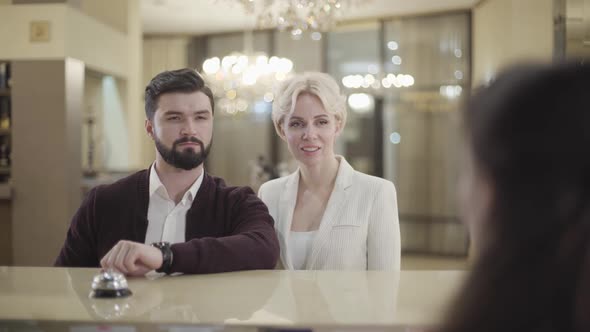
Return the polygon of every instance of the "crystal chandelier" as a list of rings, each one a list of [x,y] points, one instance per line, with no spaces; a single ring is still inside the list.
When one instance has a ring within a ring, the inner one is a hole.
[[[247,50],[243,53],[235,52],[222,58],[212,57],[205,60],[202,65],[204,77],[217,100],[217,108],[222,110],[226,113],[232,115],[247,111],[253,103],[264,101],[268,107],[274,98],[272,91],[273,87],[277,82],[282,81],[289,77],[293,68],[293,63],[290,59],[273,56],[269,58],[265,53],[254,53]],[[251,33],[246,33],[244,45],[252,45]],[[266,110],[258,108],[257,112]]]
[[[317,40],[321,39],[321,33],[329,30],[333,28],[342,15],[342,11],[347,9],[361,2],[371,1],[369,0],[236,0],[243,5],[247,13],[256,17],[257,27],[262,29],[271,28],[277,28],[282,31],[288,31],[293,39],[299,40],[304,33],[309,33],[312,39]]]
[[[342,83],[344,87],[352,90],[356,89],[363,90],[376,90],[394,88],[407,88],[413,86],[415,82],[414,77],[408,74],[397,74],[397,75],[390,73],[383,75],[374,74],[369,73],[364,75],[356,74],[358,75],[348,75],[342,78]]]

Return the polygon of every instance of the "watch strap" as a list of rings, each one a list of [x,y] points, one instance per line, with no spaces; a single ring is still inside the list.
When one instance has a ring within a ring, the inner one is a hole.
[[[163,260],[162,265],[160,268],[156,269],[156,272],[170,274],[171,272],[172,263],[173,259],[173,253],[171,249],[171,244],[168,242],[156,242],[151,244],[152,246],[157,248],[162,252]]]

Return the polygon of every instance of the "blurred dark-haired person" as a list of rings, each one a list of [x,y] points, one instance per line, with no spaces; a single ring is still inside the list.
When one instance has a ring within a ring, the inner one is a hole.
[[[465,331],[561,331],[590,331],[590,155],[587,150],[590,145],[590,66],[570,63],[566,64],[526,66],[516,67],[500,75],[492,84],[475,94],[468,103],[464,115],[467,143],[465,168],[460,183],[460,198],[464,220],[469,227],[476,254],[473,269],[455,303],[450,308],[448,319],[440,331],[446,332]]]
[[[211,148],[214,112],[214,100],[211,91],[197,72],[190,68],[161,72],[154,77],[145,89],[145,129],[155,143],[156,159],[149,169],[143,170],[110,185],[98,186],[91,190],[73,218],[64,244],[55,262],[55,266],[112,268],[130,276],[141,276],[152,270],[165,273],[211,273],[252,269],[274,269],[279,253],[279,247],[273,226],[274,222],[265,205],[249,187],[227,187],[223,180],[206,173],[202,165]]]

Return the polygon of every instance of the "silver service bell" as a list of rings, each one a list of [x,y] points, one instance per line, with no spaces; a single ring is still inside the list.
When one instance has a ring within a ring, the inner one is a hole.
[[[95,298],[117,298],[130,296],[132,293],[128,287],[127,281],[124,275],[114,270],[111,269],[103,271],[96,275],[93,279],[91,288],[90,297]]]

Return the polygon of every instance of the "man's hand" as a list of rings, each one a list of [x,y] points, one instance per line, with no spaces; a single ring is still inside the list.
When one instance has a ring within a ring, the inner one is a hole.
[[[121,240],[102,258],[100,263],[103,269],[113,268],[126,275],[133,276],[143,276],[149,271],[157,269],[161,267],[163,262],[163,257],[161,251],[157,248],[151,246],[136,242]]]

